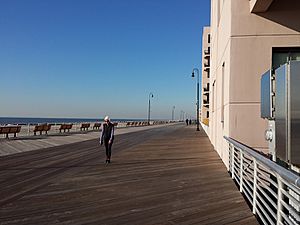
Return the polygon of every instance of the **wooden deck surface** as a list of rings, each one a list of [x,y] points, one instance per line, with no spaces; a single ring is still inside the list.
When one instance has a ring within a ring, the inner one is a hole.
[[[97,139],[39,150],[0,157],[0,225],[13,224],[100,224],[114,225],[119,224],[139,225],[170,224],[257,224],[256,220],[240,193],[228,174],[224,165],[212,147],[204,131],[196,132],[194,127],[186,127],[182,125],[176,125],[120,135],[116,138],[113,148],[112,163],[106,166],[104,162],[104,150],[99,147]]]
[[[15,138],[6,139],[4,138],[0,138],[0,157],[5,155],[16,154],[22,152],[35,150],[48,148],[50,147],[57,146],[79,142],[85,141],[97,138],[100,136],[100,131],[83,131],[81,132],[76,132],[50,133],[49,135],[25,136],[19,136]],[[116,135],[133,132],[145,130],[152,129],[156,127],[169,126],[174,124],[161,124],[163,125],[158,125],[135,127],[122,127],[115,130]]]

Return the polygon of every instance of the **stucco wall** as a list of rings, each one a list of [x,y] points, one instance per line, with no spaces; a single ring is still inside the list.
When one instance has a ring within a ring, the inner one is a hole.
[[[300,36],[298,26],[300,26],[300,20],[287,21],[286,18],[292,19],[299,18],[300,11],[299,2],[293,1],[294,7],[283,5],[292,1],[290,0],[284,1],[280,0],[274,1],[267,12],[255,14],[250,13],[250,5],[248,0],[211,0],[211,56],[210,95],[211,99],[210,104],[210,123],[209,136],[212,143],[227,167],[228,163],[228,147],[223,138],[224,135],[231,137],[247,145],[258,149],[267,151],[267,143],[264,139],[264,132],[268,123],[260,117],[260,79],[262,74],[271,68],[272,60],[272,47],[277,47],[300,46]],[[224,116],[224,122],[221,122]]]

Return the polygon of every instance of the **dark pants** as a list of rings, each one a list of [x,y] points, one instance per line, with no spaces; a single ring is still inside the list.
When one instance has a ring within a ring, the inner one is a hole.
[[[109,143],[109,140],[104,140],[104,143],[106,151],[106,155],[107,159],[110,159],[111,157],[111,153],[112,143],[113,142]]]

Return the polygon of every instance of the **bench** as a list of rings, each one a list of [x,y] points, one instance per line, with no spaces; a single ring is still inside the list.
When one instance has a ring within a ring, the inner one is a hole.
[[[39,125],[35,125],[35,127],[33,131],[35,136],[36,134],[36,132],[40,132],[40,134],[41,136],[43,131],[46,133],[44,134],[48,134],[48,132],[51,128],[51,124],[37,124]]]
[[[71,128],[72,129],[73,124],[61,124],[61,125],[59,129],[60,134],[63,129],[64,131],[65,133],[67,129],[68,133],[69,132]]]
[[[21,126],[12,126],[8,125],[10,126],[1,126],[0,129],[0,134],[4,134],[6,138],[10,138],[9,137],[8,135],[10,134],[14,134],[14,138],[15,137],[17,136],[15,135],[21,131]]]
[[[94,123],[93,128],[94,129],[100,130],[101,126],[101,123]]]
[[[134,122],[127,122],[126,126],[143,126],[149,124],[146,122],[139,121],[141,122],[137,121],[132,121]]]
[[[81,123],[80,131],[81,129],[81,131],[84,130],[88,130],[89,126],[90,128],[90,123]]]

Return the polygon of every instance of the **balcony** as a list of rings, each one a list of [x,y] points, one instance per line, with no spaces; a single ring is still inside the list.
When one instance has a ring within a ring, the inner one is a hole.
[[[210,69],[210,67],[204,67],[204,71],[209,73]],[[208,75],[208,77],[209,77],[209,76]]]
[[[204,50],[204,54],[207,55],[211,54],[210,53],[210,47],[208,47],[208,48]]]
[[[274,0],[251,0],[249,1],[250,5],[250,12],[253,13],[259,13],[268,11],[268,10],[270,6]]]
[[[210,63],[209,62],[205,62],[204,65],[204,67],[210,67]]]
[[[204,106],[209,105],[209,100],[203,100],[203,104]]]

